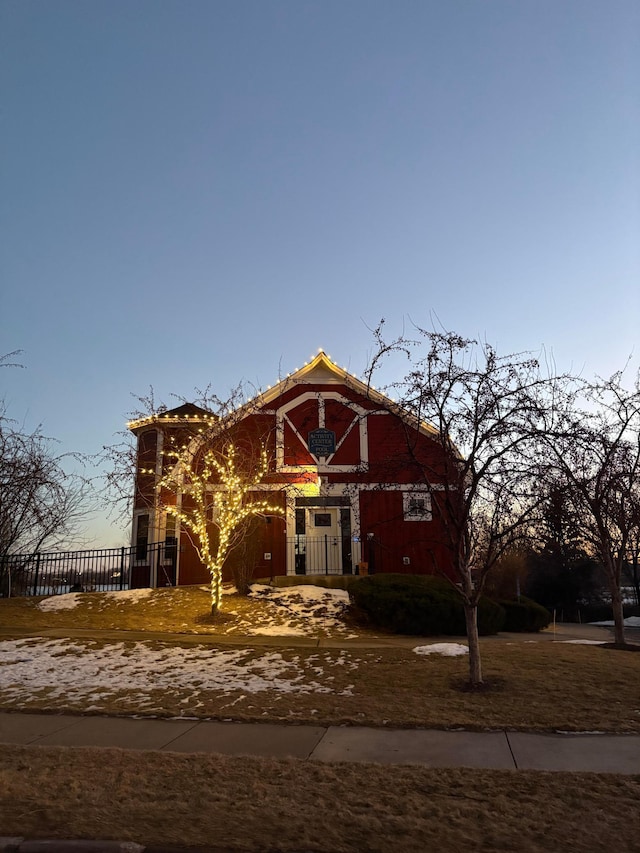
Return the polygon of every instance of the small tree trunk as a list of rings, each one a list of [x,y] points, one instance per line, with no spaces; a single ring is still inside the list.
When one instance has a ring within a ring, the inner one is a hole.
[[[625,645],[625,639],[624,616],[622,598],[620,590],[617,586],[612,585],[611,593],[612,597],[612,606],[614,625],[614,642],[618,645]]]
[[[464,603],[466,627],[469,651],[469,671],[470,683],[472,687],[478,686],[483,684],[477,618],[477,604],[470,604]]]
[[[639,554],[635,553],[633,559],[632,567],[633,571],[633,577],[632,581],[635,593],[636,602],[635,602],[637,606],[640,606],[640,575],[638,569],[638,555]]]
[[[212,616],[215,616],[220,606],[221,590],[221,569],[219,565],[214,564],[210,566],[211,580],[211,612]]]

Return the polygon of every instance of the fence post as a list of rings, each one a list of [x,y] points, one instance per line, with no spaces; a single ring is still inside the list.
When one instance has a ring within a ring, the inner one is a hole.
[[[40,553],[36,551],[36,563],[33,595],[37,597],[37,590],[39,577],[40,557]]]
[[[11,562],[6,556],[2,558],[0,566],[0,580],[6,575],[7,579],[7,597],[11,599],[12,583],[12,567]]]
[[[120,572],[120,590],[123,591],[124,571],[124,562],[125,548],[123,545],[121,548]]]

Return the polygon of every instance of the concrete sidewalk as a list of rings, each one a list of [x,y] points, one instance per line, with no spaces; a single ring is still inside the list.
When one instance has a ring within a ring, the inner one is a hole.
[[[331,762],[372,762],[384,764],[416,764],[435,768],[456,767],[634,774],[640,773],[640,735],[577,734],[546,734],[511,732],[481,732],[359,727],[307,726],[185,720],[139,719],[21,713],[0,713],[0,743],[34,746],[98,747],[195,753],[196,752],[262,756]]]

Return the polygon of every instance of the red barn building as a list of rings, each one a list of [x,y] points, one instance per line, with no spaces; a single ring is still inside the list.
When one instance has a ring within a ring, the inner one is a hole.
[[[450,566],[441,512],[433,512],[432,501],[438,500],[444,468],[442,449],[432,428],[415,422],[393,402],[335,364],[322,350],[312,361],[236,411],[221,419],[191,404],[128,424],[137,439],[138,474],[136,478],[133,523],[133,544],[136,549],[132,586],[207,583],[209,576],[185,530],[181,530],[174,517],[163,508],[168,503],[189,499],[187,495],[163,495],[159,484],[169,464],[166,449],[192,442],[230,440],[240,449],[257,440],[267,449],[270,470],[256,489],[269,492],[269,499],[282,507],[282,515],[265,516],[260,525],[260,545],[253,574],[257,578],[291,575],[354,574],[360,572],[447,573]]]

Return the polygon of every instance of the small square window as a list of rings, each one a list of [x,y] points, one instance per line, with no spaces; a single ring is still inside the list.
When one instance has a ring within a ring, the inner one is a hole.
[[[332,517],[330,513],[315,513],[314,516],[314,527],[331,527],[332,523]]]
[[[427,492],[405,492],[403,495],[403,516],[405,521],[430,521],[432,518],[431,505],[431,495]]]

